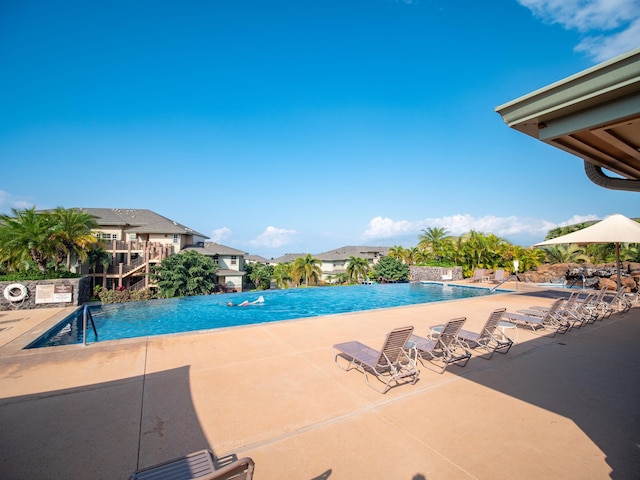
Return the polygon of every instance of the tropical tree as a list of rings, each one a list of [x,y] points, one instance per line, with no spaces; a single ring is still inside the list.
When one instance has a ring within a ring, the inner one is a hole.
[[[401,262],[402,261],[387,256],[380,259],[377,264],[373,268],[373,277],[382,282],[397,281],[407,281],[409,277],[409,267]]]
[[[626,244],[621,250],[620,254],[621,258],[627,261],[640,262],[640,244]]]
[[[308,287],[310,283],[317,284],[322,276],[322,271],[320,265],[322,263],[319,259],[315,258],[310,254],[306,254],[306,256],[296,258],[292,265],[291,273],[293,278],[299,282],[304,277],[306,287]]]
[[[450,233],[445,228],[435,227],[429,227],[422,230],[422,234],[419,237],[418,247],[422,250],[430,252],[433,257],[436,261],[441,261],[445,255],[448,250],[449,252],[452,241],[448,234]]]
[[[541,249],[546,254],[546,258],[549,263],[584,263],[589,261],[589,257],[584,254],[584,250],[577,245],[573,244],[558,244],[556,245],[546,246]]]
[[[216,285],[216,274],[218,267],[211,258],[189,249],[189,251],[172,255],[166,258],[159,264],[153,267],[151,278],[157,282],[159,297],[167,298],[208,294],[213,292]]]
[[[59,244],[59,248],[63,251],[66,258],[66,262],[67,270],[69,270],[72,256],[77,255],[81,261],[86,261],[88,252],[92,245],[96,245],[99,241],[92,233],[92,229],[98,228],[98,224],[92,216],[86,213],[73,209],[65,209],[61,207],[57,207],[52,214],[53,216],[54,229],[52,233],[52,239]]]
[[[292,265],[291,263],[276,264],[273,269],[272,278],[278,288],[286,288],[289,284],[292,279],[291,271]]]
[[[403,247],[399,245],[394,245],[393,247],[389,248],[388,254],[387,254],[389,257],[394,258],[400,260],[404,260],[405,252],[403,251],[405,251],[404,247]]]
[[[32,261],[43,275],[46,271],[49,261],[54,258],[56,251],[56,242],[53,235],[55,229],[54,218],[49,212],[36,212],[34,206],[30,209],[19,210],[12,209],[13,216],[7,215],[0,215],[0,251],[9,268],[14,270],[28,268],[29,261]]]
[[[546,254],[542,249],[532,247],[528,248],[524,248],[516,245],[513,251],[514,259],[518,259],[519,263],[520,271],[527,271],[532,270],[536,267],[544,263]]]
[[[259,264],[254,264],[251,272],[248,276],[258,290],[265,290],[269,288],[270,284],[271,277],[273,272],[273,267],[267,265]]]
[[[346,271],[349,279],[358,283],[360,278],[365,279],[370,268],[369,264],[367,260],[361,257],[350,256]]]
[[[87,252],[87,261],[89,265],[90,270],[94,273],[96,272],[98,265],[102,265],[105,270],[107,269],[110,264],[111,260],[111,255],[103,249],[101,245],[96,245]],[[95,280],[95,276],[94,278],[91,280]]]

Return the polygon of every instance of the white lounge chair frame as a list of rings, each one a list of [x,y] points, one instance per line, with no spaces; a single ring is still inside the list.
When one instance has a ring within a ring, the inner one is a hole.
[[[346,371],[355,368],[364,374],[366,383],[375,390],[383,394],[391,388],[392,383],[399,384],[409,380],[413,385],[418,380],[419,372],[416,362],[408,353],[409,346],[407,344],[414,328],[409,326],[392,330],[387,336],[381,350],[376,350],[357,341],[353,341],[337,344],[332,347],[338,351],[334,358],[336,365]],[[382,389],[378,388],[370,382],[369,375],[374,376],[377,380],[383,383]],[[348,361],[346,367],[341,367],[338,358]]]

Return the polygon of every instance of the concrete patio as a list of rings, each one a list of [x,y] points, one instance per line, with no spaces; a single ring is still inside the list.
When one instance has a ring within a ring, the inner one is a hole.
[[[637,479],[640,469],[640,307],[550,339],[519,327],[518,342],[506,356],[497,354],[490,360],[474,357],[465,368],[451,366],[442,376],[423,367],[417,384],[397,386],[383,396],[367,386],[361,373],[337,369],[333,361],[335,343],[356,339],[378,349],[389,329],[412,324],[419,335],[426,336],[431,326],[457,316],[467,316],[466,329],[478,330],[493,309],[503,307],[511,311],[535,305],[547,305],[564,292],[521,286],[518,292],[470,299],[219,330],[25,351],[22,346],[66,312],[54,309],[0,312],[0,479],[94,478],[99,479],[125,479],[138,468],[208,447],[219,457],[251,456],[256,463],[255,479],[401,479],[410,480],[516,478],[521,479]]]

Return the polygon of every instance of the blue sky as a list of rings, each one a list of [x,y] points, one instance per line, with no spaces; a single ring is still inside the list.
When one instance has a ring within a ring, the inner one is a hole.
[[[611,191],[595,186],[585,176],[581,160],[507,128],[494,107],[640,46],[640,0],[494,0],[487,2],[416,0],[199,1],[65,2],[2,2],[0,8],[0,212],[9,213],[11,208],[56,207],[146,208],[184,224],[223,244],[270,258],[290,252],[318,253],[346,245],[414,246],[422,228],[445,227],[452,235],[474,230],[493,233],[525,246],[541,240],[550,228],[616,213],[638,217],[638,193]]]

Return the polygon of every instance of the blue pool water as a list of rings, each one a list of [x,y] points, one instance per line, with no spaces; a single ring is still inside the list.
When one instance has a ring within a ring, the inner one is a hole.
[[[358,311],[458,299],[491,294],[488,289],[432,284],[408,284],[363,285],[339,287],[308,288],[200,296],[105,305],[90,308],[100,341],[228,327]],[[78,343],[82,343],[82,317],[80,309],[26,348],[35,348]],[[246,307],[227,307],[229,301],[238,304],[245,300],[254,301],[260,295],[264,296],[264,303]],[[92,328],[88,328],[87,340],[93,342],[95,338]]]

